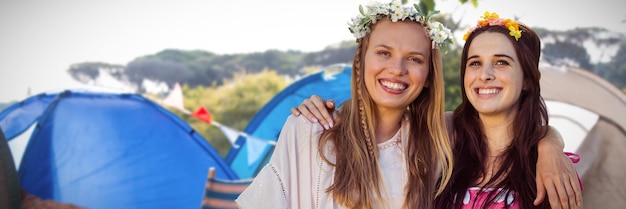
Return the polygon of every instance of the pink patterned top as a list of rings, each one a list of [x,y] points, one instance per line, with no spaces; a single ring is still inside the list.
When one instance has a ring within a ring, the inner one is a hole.
[[[501,193],[502,189],[498,188],[490,188],[470,187],[466,192],[463,199],[463,204],[462,209],[482,208],[483,204],[492,192],[501,192],[500,194],[494,198],[494,203],[489,206],[489,209],[501,209],[499,208],[520,209],[519,203],[520,202],[516,200],[518,195],[514,192],[502,192]],[[578,163],[580,159],[579,155],[574,153],[566,152],[565,151],[565,155],[574,163]],[[578,179],[581,190],[583,189],[583,185],[579,177]]]
[[[482,208],[482,204],[489,196],[492,192],[501,192],[494,199],[494,203],[490,205],[489,209],[498,209],[503,208],[518,209],[520,208],[518,200],[516,202],[517,195],[513,192],[502,192],[501,191],[502,189],[471,187],[467,191],[463,199],[463,204],[462,209]]]

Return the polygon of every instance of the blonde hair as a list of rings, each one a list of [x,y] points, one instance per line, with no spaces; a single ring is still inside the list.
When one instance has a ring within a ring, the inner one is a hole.
[[[318,151],[326,162],[335,166],[335,174],[333,183],[327,190],[336,200],[340,204],[350,208],[373,208],[372,201],[382,203],[384,199],[381,190],[382,179],[378,163],[378,149],[373,140],[374,133],[373,110],[374,103],[366,89],[363,74],[364,64],[362,60],[368,47],[370,33],[356,40],[358,44],[353,61],[352,70],[351,89],[352,99],[348,100],[341,105],[335,126],[321,135]],[[447,132],[445,121],[443,74],[440,49],[436,48],[431,50],[431,58],[429,74],[427,80],[428,87],[424,88],[420,94],[408,107],[410,125],[408,146],[406,151],[408,183],[405,187],[405,200],[404,207],[409,208],[432,208],[435,197],[440,194],[450,178],[453,162],[450,142]],[[330,162],[324,155],[323,149],[329,141],[334,144],[335,163]],[[442,176],[439,184],[435,183],[439,177],[436,173],[440,167],[442,171]]]

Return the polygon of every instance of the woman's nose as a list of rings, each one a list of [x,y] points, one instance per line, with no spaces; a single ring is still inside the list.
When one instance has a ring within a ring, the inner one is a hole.
[[[390,64],[387,68],[387,69],[391,74],[401,76],[399,75],[404,75],[409,71],[406,69],[405,62],[404,64],[403,60],[395,60],[390,63]]]
[[[485,82],[487,82],[495,80],[494,70],[493,67],[484,67],[482,71],[480,77],[481,80]]]

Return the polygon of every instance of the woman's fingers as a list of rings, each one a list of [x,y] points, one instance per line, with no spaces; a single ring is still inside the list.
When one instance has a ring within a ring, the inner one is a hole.
[[[314,123],[319,123],[326,129],[333,127],[334,121],[332,115],[332,111],[334,111],[334,101],[331,100],[327,101],[323,100],[320,96],[314,95],[309,98],[310,99],[306,99],[296,108],[292,108],[291,112],[296,116],[302,115]]]

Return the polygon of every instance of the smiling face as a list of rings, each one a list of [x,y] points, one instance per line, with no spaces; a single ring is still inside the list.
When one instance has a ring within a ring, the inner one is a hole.
[[[429,71],[431,57],[430,42],[425,30],[420,24],[413,22],[392,22],[386,18],[376,23],[370,35],[368,48],[365,53],[364,62],[364,79],[366,88],[375,104],[378,112],[393,111],[405,111],[408,105],[420,94],[426,83]]]
[[[514,116],[517,112],[518,101],[523,88],[524,78],[520,62],[510,39],[503,34],[492,32],[485,32],[475,37],[469,47],[464,78],[464,85],[467,97],[478,113],[482,115],[487,115],[504,114],[508,116]]]

